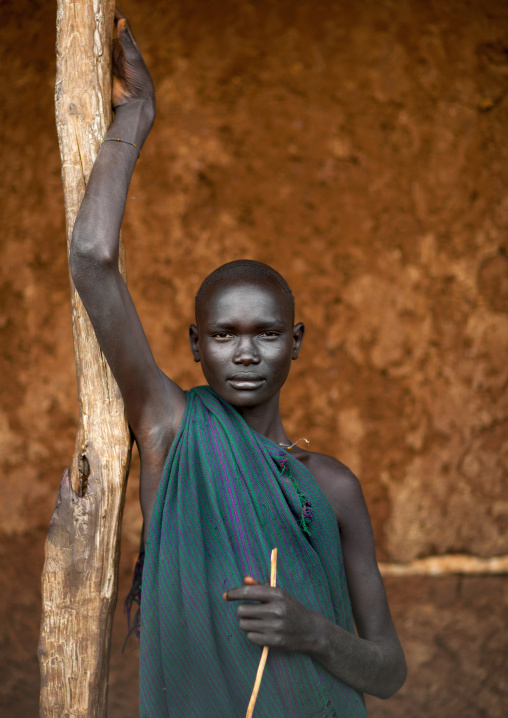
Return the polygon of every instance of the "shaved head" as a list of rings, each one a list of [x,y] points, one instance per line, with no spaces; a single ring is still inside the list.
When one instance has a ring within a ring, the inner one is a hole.
[[[293,294],[285,279],[274,269],[268,265],[254,260],[243,259],[229,262],[220,266],[205,278],[198,291],[195,298],[195,305],[196,323],[206,301],[214,291],[224,287],[239,284],[262,285],[275,288],[278,292],[289,313],[292,323],[294,323],[295,306]]]

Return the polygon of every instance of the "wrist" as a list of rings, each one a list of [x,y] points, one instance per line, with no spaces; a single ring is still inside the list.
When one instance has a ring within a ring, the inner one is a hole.
[[[106,138],[122,137],[124,139],[134,143],[141,149],[150,131],[154,121],[155,115],[155,100],[151,98],[140,98],[116,107],[114,111],[114,120],[106,134]]]
[[[313,611],[309,611],[308,622],[308,628],[305,639],[305,652],[317,659],[327,654],[328,638],[328,633],[329,629],[326,625],[327,621],[322,615]]]

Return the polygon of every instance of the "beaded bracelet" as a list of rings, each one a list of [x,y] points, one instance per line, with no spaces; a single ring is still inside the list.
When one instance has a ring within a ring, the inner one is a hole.
[[[138,159],[140,155],[140,150],[136,144],[126,140],[119,138],[107,138],[101,141],[101,146],[106,142],[110,141],[121,142],[125,143],[132,146],[133,147],[137,150],[138,154]]]

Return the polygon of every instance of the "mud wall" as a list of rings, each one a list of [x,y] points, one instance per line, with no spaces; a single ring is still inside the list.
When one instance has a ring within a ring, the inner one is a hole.
[[[507,158],[508,10],[503,2],[268,2],[182,0],[149,6],[127,0],[124,4],[155,80],[159,114],[134,176],[124,224],[130,286],[158,362],[186,388],[201,380],[186,345],[194,292],[204,276],[220,262],[246,256],[271,263],[286,276],[296,293],[298,318],[307,323],[306,345],[288,383],[283,405],[289,436],[308,436],[313,449],[337,455],[360,476],[373,518],[380,557],[400,561],[435,553],[463,551],[484,557],[505,552],[508,523],[507,471],[508,242]],[[54,17],[46,3],[11,3],[3,35],[8,73],[2,106],[3,170],[0,180],[4,217],[0,278],[1,386],[0,440],[3,500],[0,504],[0,530],[12,535],[48,523],[61,470],[71,455],[77,408],[71,341],[59,158],[53,121]]]
[[[380,558],[397,561],[454,551],[486,556],[507,553],[508,297],[508,6],[502,0],[394,1],[179,0],[147,3],[122,2],[154,76],[159,114],[133,179],[124,225],[130,287],[159,365],[186,388],[202,380],[186,344],[194,293],[204,275],[223,261],[246,256],[271,263],[287,277],[297,297],[297,316],[308,325],[305,346],[288,383],[282,409],[290,437],[308,436],[313,449],[337,455],[360,476],[371,512]],[[6,1],[0,30],[5,68],[0,106],[2,239],[0,270],[0,708],[4,716],[36,715],[38,687],[35,653],[39,615],[38,587],[44,538],[62,471],[72,455],[77,415],[77,396],[72,351],[60,163],[53,117],[55,7],[41,0]],[[371,703],[371,716],[497,717],[506,715],[506,579],[388,580],[387,584],[396,621],[409,657],[410,677],[401,694],[387,704]],[[109,715],[126,717],[136,713],[136,656],[121,658],[124,629],[120,615],[112,656]],[[125,511],[120,593],[125,593],[140,532],[135,461]]]

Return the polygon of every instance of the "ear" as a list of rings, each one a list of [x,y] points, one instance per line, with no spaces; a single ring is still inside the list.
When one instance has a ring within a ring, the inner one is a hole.
[[[293,341],[292,360],[297,360],[302,344],[305,331],[305,327],[303,323],[300,322],[293,327]]]
[[[198,330],[197,325],[191,324],[189,328],[189,337],[191,349],[195,362],[200,362],[199,344],[198,335]]]

